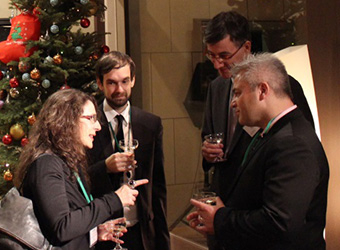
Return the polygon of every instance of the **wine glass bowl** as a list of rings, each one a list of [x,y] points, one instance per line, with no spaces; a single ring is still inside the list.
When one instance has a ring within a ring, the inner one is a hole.
[[[224,133],[222,132],[218,133],[210,134],[204,136],[205,141],[211,144],[218,144],[223,143],[224,137]],[[215,159],[216,162],[221,162],[226,160],[225,158],[218,156]]]
[[[130,140],[124,141],[126,140],[119,140],[119,147],[125,152],[134,152],[134,150],[138,148],[139,144],[138,140],[136,139],[131,139],[133,140],[128,141]]]
[[[214,144],[218,144],[223,142],[224,137],[224,133],[220,132],[220,133],[209,134],[204,136],[204,139],[209,143]]]
[[[128,250],[127,248],[123,248],[120,244],[119,241],[120,233],[126,229],[126,222],[125,218],[118,218],[119,221],[115,223],[111,223],[109,227],[109,232],[111,233],[115,236],[117,240],[115,248],[112,250]]]
[[[199,191],[201,192],[194,193],[192,197],[192,198],[196,200],[212,206],[216,205],[216,201],[217,197],[215,192],[205,191]]]

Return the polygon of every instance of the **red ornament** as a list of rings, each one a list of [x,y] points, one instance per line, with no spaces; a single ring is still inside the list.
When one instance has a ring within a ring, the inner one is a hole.
[[[110,52],[110,48],[106,45],[102,45],[101,47],[101,51],[103,54],[106,53]]]
[[[90,23],[90,20],[87,18],[82,18],[80,22],[81,27],[85,28],[89,27]]]
[[[36,15],[40,15],[41,13],[40,9],[41,8],[37,7],[33,9],[33,14]]]
[[[23,147],[28,144],[29,141],[27,137],[25,137],[21,139],[21,146]]]
[[[11,88],[17,88],[19,86],[19,82],[17,78],[16,77],[12,77],[14,78],[11,78],[9,83],[10,83]]]
[[[0,71],[0,81],[3,79],[4,75],[2,71]]]
[[[71,87],[66,84],[62,85],[64,86],[61,86],[60,90],[70,89]]]
[[[12,143],[13,139],[11,135],[7,134],[3,136],[2,141],[4,144],[8,145]]]

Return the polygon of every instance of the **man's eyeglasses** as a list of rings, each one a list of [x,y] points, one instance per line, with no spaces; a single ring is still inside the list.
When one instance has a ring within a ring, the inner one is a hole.
[[[216,55],[212,53],[209,51],[206,52],[206,56],[209,60],[213,61],[216,60],[220,62],[222,62],[228,60],[229,60],[236,55],[241,48],[242,48],[246,41],[244,41],[234,53],[230,54],[226,52],[218,53],[220,54]]]
[[[97,121],[97,115],[96,114],[94,115],[82,115],[81,118],[84,118],[92,122],[92,123],[96,123]]]

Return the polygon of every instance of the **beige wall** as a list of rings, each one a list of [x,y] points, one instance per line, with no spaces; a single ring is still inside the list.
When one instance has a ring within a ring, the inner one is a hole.
[[[340,249],[340,242],[339,238],[340,234],[340,180],[339,157],[340,147],[339,149],[340,134],[339,130],[340,124],[340,77],[339,73],[340,65],[340,54],[339,50],[340,42],[340,4],[339,0],[330,0],[326,2],[321,0],[307,0],[309,48],[318,104],[322,140],[328,159],[330,166],[330,176],[328,202],[326,233],[327,250],[336,250]]]
[[[0,16],[0,18],[9,18],[11,15],[11,10],[9,8],[9,1],[5,0],[1,0]]]

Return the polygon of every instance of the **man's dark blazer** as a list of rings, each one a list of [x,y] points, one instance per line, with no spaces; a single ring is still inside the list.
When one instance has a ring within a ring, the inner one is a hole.
[[[145,178],[149,180],[148,184],[137,187],[139,194],[137,198],[137,210],[144,247],[145,250],[157,250],[162,249],[166,250],[170,249],[170,244],[168,228],[166,218],[166,184],[164,170],[164,161],[162,141],[163,129],[160,118],[150,113],[144,111],[136,107],[132,107],[131,114],[132,130],[133,138],[139,140],[139,146],[135,151],[135,157],[138,166],[135,171],[135,179],[141,179]],[[105,159],[110,156],[114,152],[107,120],[103,112],[103,105],[100,105],[102,130],[97,133],[94,142],[94,146],[90,153],[89,157],[91,162],[89,171],[91,178],[92,192],[95,197],[119,188],[120,183],[118,181],[112,185],[109,176],[106,171]]]
[[[297,108],[283,117],[262,137],[251,148],[244,164],[239,167],[230,189],[225,198],[225,207],[218,210],[214,219],[215,234],[219,243],[229,250],[258,250],[279,250],[325,250],[325,242],[322,235],[325,225],[325,221],[329,172],[327,159],[321,144],[309,122],[305,119],[301,111]]]
[[[231,90],[231,79],[225,79],[219,76],[209,85],[202,131],[202,140],[205,135],[212,133],[225,132],[224,145],[226,141],[229,107],[229,94]],[[235,130],[227,156],[228,162],[227,161],[228,166],[224,163],[213,164],[206,162],[203,158],[203,167],[204,171],[208,171],[213,166],[215,166],[214,176],[211,184],[214,191],[215,191],[223,198],[225,192],[229,185],[233,180],[235,172],[238,166],[241,162],[246,149],[252,138],[241,128],[243,127],[237,124]],[[301,86],[293,77],[289,76],[289,80],[293,96],[293,101],[302,111],[306,119],[314,126],[313,118]]]

